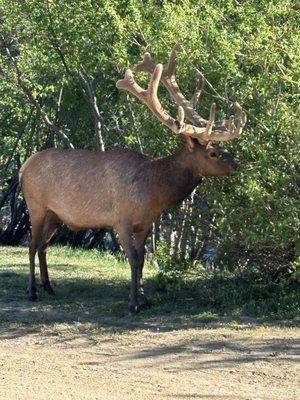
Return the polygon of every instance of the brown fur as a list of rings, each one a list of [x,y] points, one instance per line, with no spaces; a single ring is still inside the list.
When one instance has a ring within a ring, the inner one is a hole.
[[[81,150],[67,150],[51,149],[40,152],[29,158],[20,170],[20,181],[31,219],[32,229],[32,240],[30,246],[30,274],[28,291],[30,299],[36,299],[36,288],[34,270],[35,253],[38,251],[42,284],[49,293],[53,293],[49,280],[46,261],[46,248],[57,227],[63,222],[73,230],[104,227],[112,228],[118,233],[120,242],[128,258],[132,272],[130,307],[135,310],[139,307],[148,304],[142,289],[142,271],[144,260],[144,244],[152,223],[161,213],[166,208],[185,199],[201,181],[202,176],[222,176],[230,174],[235,166],[233,157],[218,147],[200,145],[195,141],[192,151],[185,146],[171,156],[153,160],[134,151],[114,150],[104,152]]]

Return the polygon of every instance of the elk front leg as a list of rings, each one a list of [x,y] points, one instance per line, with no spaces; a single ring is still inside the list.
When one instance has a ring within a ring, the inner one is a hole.
[[[117,228],[117,231],[119,236],[119,240],[128,259],[131,269],[131,284],[130,297],[129,308],[131,311],[138,312],[138,280],[139,258],[138,253],[134,245],[133,233],[132,226],[128,225],[124,225]]]
[[[145,244],[149,231],[149,227],[148,229],[135,233],[135,245],[138,255],[139,259],[138,274],[138,304],[139,308],[146,308],[150,307],[150,303],[146,297],[144,293],[143,280],[143,271],[145,252]]]

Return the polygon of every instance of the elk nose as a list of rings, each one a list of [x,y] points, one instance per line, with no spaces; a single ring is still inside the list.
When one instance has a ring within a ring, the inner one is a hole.
[[[230,164],[235,171],[238,167],[238,162],[234,159],[233,159]]]
[[[233,170],[236,170],[238,167],[238,162],[234,157],[230,157],[227,161],[228,161],[228,163]]]
[[[233,157],[233,155],[228,152],[223,152],[221,156],[222,159],[227,162],[230,167],[234,170],[236,170],[238,166],[237,160]]]

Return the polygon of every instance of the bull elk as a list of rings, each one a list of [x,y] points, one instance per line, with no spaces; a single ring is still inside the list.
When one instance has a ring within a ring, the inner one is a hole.
[[[241,133],[246,121],[245,113],[236,102],[236,113],[227,120],[215,121],[215,103],[211,106],[209,119],[205,120],[195,110],[196,101],[203,84],[199,84],[196,92],[191,101],[186,100],[178,87],[175,77],[176,53],[179,49],[177,44],[171,52],[168,64],[165,68],[160,64],[154,64],[149,53],[145,53],[143,60],[134,68],[134,72],[148,72],[151,76],[147,90],[142,89],[135,81],[132,70],[128,69],[124,78],[116,83],[117,88],[130,92],[145,104],[160,121],[183,139],[184,145],[171,156],[155,159],[151,159],[135,151],[119,150],[111,150],[106,152],[68,149],[50,149],[39,152],[28,159],[20,170],[20,181],[29,212],[32,226],[32,236],[29,252],[30,270],[28,292],[30,300],[36,300],[35,263],[35,255],[38,251],[41,280],[45,290],[50,294],[54,294],[49,279],[46,258],[47,245],[59,225],[63,223],[73,230],[104,227],[113,228],[117,233],[121,244],[127,256],[131,269],[131,285],[129,307],[135,311],[149,304],[144,294],[142,278],[145,242],[153,221],[168,207],[182,201],[189,195],[205,176],[214,176],[219,177],[229,175],[236,167],[236,163],[232,155],[220,147],[211,144],[212,141],[227,141],[236,137]],[[165,86],[171,97],[178,104],[178,115],[175,120],[163,109],[157,96],[157,90],[160,82]],[[184,123],[185,115],[191,124]]]

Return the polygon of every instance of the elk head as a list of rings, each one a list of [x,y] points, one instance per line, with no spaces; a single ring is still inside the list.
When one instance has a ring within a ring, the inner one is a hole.
[[[215,121],[216,107],[214,103],[211,106],[209,120],[203,118],[196,112],[195,107],[203,88],[203,78],[200,74],[195,91],[190,101],[185,98],[180,90],[175,78],[176,56],[180,47],[177,43],[172,49],[167,66],[164,68],[162,64],[154,64],[149,53],[145,53],[142,61],[137,64],[132,70],[128,68],[125,73],[125,77],[117,82],[116,86],[133,94],[140,100],[147,105],[160,122],[161,122],[175,133],[180,135],[186,144],[189,155],[186,156],[194,163],[194,169],[199,169],[199,174],[203,176],[222,176],[230,174],[236,167],[236,163],[233,156],[222,148],[211,143],[215,141],[228,141],[240,135],[246,122],[246,115],[239,104],[235,102],[235,115],[230,116],[228,120]],[[177,118],[174,118],[167,113],[162,106],[157,96],[159,82],[163,83],[172,98],[178,106],[178,113]],[[133,76],[133,72],[148,72],[151,76],[151,78],[146,91],[138,85]],[[192,124],[184,123],[185,116]]]

